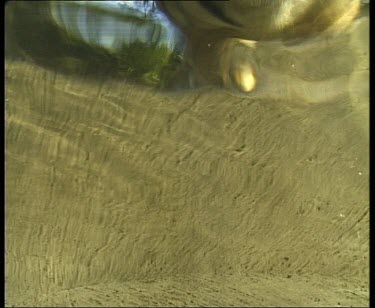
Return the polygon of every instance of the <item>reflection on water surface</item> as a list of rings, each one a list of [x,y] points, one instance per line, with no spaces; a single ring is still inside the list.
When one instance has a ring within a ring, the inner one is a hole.
[[[279,93],[285,92],[287,85],[292,84],[293,92],[316,92],[317,84],[303,82],[308,81],[327,81],[326,87],[328,92],[337,91],[338,83],[332,82],[334,78],[350,74],[354,67],[356,54],[361,47],[352,46],[348,35],[321,35],[288,41],[278,40],[251,41],[227,38],[220,17],[224,22],[223,12],[232,18],[230,4],[226,4],[228,11],[214,10],[202,2],[202,7],[195,7],[199,2],[185,3],[175,7],[173,2],[159,2],[157,6],[154,1],[54,1],[29,3],[21,1],[7,5],[6,23],[7,27],[6,40],[6,57],[30,58],[40,64],[72,74],[105,78],[119,78],[163,88],[191,88],[207,85],[223,86],[245,92],[270,90]],[[285,9],[287,0],[268,3],[267,1],[258,3],[257,8],[263,5],[262,12],[272,14],[272,10],[278,10],[277,19],[292,19],[286,15],[279,16]],[[262,21],[262,16],[252,15],[254,25]],[[203,32],[194,28],[201,24],[202,20],[206,20],[207,25],[201,25]],[[184,36],[179,28],[189,35],[189,44]],[[272,89],[283,80],[284,87]],[[216,27],[214,32],[206,31],[205,28]],[[367,12],[367,5],[363,5],[362,12]],[[275,6],[283,3],[282,10]],[[29,28],[33,28],[33,34],[29,35]],[[176,21],[176,26],[169,19]],[[168,18],[160,8],[168,14]]]

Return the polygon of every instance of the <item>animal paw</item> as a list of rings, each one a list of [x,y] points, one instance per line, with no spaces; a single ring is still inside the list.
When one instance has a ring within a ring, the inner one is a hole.
[[[232,39],[226,39],[222,42],[220,44],[218,48],[219,66],[219,72],[224,88],[234,88],[247,93],[252,91],[255,89],[257,82],[257,67],[255,57],[256,42],[248,40],[236,39],[230,38]]]

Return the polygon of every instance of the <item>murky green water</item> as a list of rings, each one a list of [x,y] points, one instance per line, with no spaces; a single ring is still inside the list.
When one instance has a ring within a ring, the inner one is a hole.
[[[369,19],[365,10],[343,34],[286,43],[279,40],[229,45],[229,53],[218,53],[214,61],[224,54],[235,69],[230,77],[248,80],[238,63],[252,63],[258,85],[248,94],[213,83],[197,85],[190,81],[191,73],[199,76],[201,66],[192,71],[184,65],[185,40],[175,27],[153,11],[151,6],[131,8],[123,4],[116,11],[103,5],[67,2],[16,2],[7,3],[5,17],[6,81],[6,305],[11,306],[278,306],[366,306],[369,300]],[[203,67],[212,59],[207,41],[203,40],[198,59]]]

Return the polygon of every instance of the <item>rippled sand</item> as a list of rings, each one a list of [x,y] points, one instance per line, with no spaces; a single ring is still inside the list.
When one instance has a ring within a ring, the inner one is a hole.
[[[171,93],[158,93],[151,89],[115,81],[86,80],[62,75],[28,63],[6,62],[6,301],[9,306],[290,306],[368,305],[369,200],[368,63],[368,19],[363,19],[352,32],[348,43],[356,58],[349,71],[344,53],[336,66],[339,72],[327,81],[320,76],[331,68],[314,66],[309,78],[304,78],[305,59],[315,53],[303,51],[290,63],[283,52],[271,56],[279,62],[263,62],[264,86],[251,95],[243,96],[213,88]],[[297,65],[298,73],[292,74],[291,64]],[[269,49],[263,49],[262,56],[266,58]]]

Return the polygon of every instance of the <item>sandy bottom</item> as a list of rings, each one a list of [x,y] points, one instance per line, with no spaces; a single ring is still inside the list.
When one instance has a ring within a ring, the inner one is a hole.
[[[116,81],[95,81],[63,76],[31,64],[16,62],[6,64],[6,306],[356,306],[369,306],[369,169],[368,92],[363,84],[368,73],[357,60],[357,71],[340,80],[340,95],[324,100],[324,94],[305,105],[297,94],[267,96],[267,90],[243,97],[212,88],[176,93],[159,93],[153,90]]]

